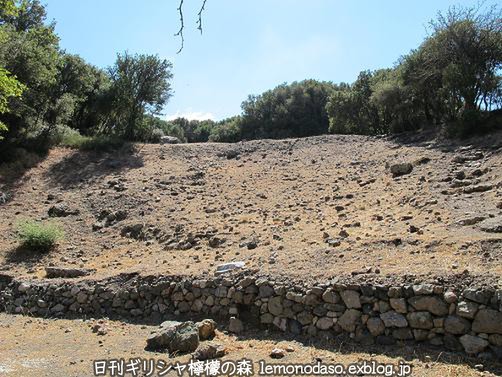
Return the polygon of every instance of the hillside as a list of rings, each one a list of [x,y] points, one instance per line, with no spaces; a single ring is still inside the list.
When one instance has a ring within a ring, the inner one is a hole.
[[[47,266],[89,268],[93,277],[106,277],[125,272],[160,275],[171,274],[212,275],[219,264],[243,261],[246,269],[262,274],[319,280],[337,277],[377,281],[425,279],[498,279],[501,273],[502,137],[501,133],[484,138],[474,139],[460,145],[434,141],[374,138],[361,136],[324,136],[301,139],[252,141],[235,144],[192,144],[170,145],[139,144],[116,153],[100,154],[63,149],[53,149],[46,159],[15,181],[4,180],[3,190],[9,199],[0,208],[3,220],[0,225],[0,269],[19,276],[43,278]],[[50,213],[62,226],[67,236],[56,249],[45,255],[32,255],[19,247],[14,225],[22,219],[48,219]],[[388,166],[404,162],[414,164],[411,173],[393,177]]]

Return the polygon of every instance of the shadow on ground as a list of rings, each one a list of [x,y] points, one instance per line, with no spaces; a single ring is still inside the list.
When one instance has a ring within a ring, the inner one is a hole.
[[[456,365],[466,365],[474,369],[476,365],[482,364],[483,370],[498,375],[502,375],[502,360],[483,360],[479,358],[468,356],[462,353],[448,351],[423,344],[412,343],[404,341],[394,345],[366,345],[358,343],[352,340],[346,335],[334,336],[327,339],[317,340],[304,336],[299,336],[289,335],[275,331],[259,331],[255,330],[246,332],[238,336],[238,340],[246,341],[253,340],[263,340],[279,342],[286,341],[295,341],[307,346],[344,355],[355,353],[364,354],[368,356],[364,358],[368,360],[375,355],[380,355],[400,359],[406,363],[410,363],[414,360],[419,360],[424,363],[434,363]],[[325,360],[313,359],[311,362],[329,363],[329,360]]]
[[[457,138],[449,137],[443,132],[437,130],[431,129],[420,132],[408,132],[392,135],[385,138],[399,145],[411,147],[416,146],[440,150],[446,153],[453,152],[462,147],[471,147],[485,151],[493,151],[502,148],[502,127],[498,130],[482,135],[476,135],[464,138]]]
[[[138,152],[137,147],[133,145],[129,145],[119,150],[112,152],[97,152],[75,151],[64,158],[59,162],[51,166],[44,174],[50,186],[66,189],[85,183],[91,182],[100,177],[142,167],[143,161]]]
[[[39,251],[34,251],[27,248],[21,245],[9,251],[5,255],[5,263],[9,263],[22,264],[30,266],[30,265],[35,264],[41,261],[47,254]]]
[[[466,366],[473,368],[481,364],[484,371],[498,375],[502,375],[502,360],[492,359],[483,359],[472,357],[460,352],[447,351],[443,348],[437,347],[423,343],[416,343],[409,341],[402,341],[392,345],[362,344],[353,340],[346,334],[337,335],[333,333],[323,338],[313,338],[306,335],[297,335],[281,332],[271,327],[257,325],[254,329],[245,331],[236,336],[237,341],[270,341],[275,343],[286,342],[297,342],[305,346],[342,355],[347,355],[355,353],[365,354],[364,359],[369,360],[378,355],[396,359],[405,363],[410,363],[417,360],[423,363],[432,363],[449,365]],[[110,320],[122,322],[133,325],[143,325],[156,326],[165,320],[174,321],[199,321],[209,316],[186,316],[182,318],[170,315],[161,320],[155,318],[149,319],[123,318],[112,316],[106,318]],[[218,330],[226,332],[226,326],[229,320],[218,318],[217,323]],[[327,364],[331,361],[316,357],[309,361],[314,364],[319,362]],[[77,316],[65,316],[59,318],[72,319],[81,319]]]
[[[11,152],[14,154],[10,157],[9,161],[0,163],[0,205],[1,205],[12,199],[15,195],[16,191],[22,186],[24,179],[27,173],[41,163],[47,158],[48,153],[42,153],[40,154],[28,152],[21,148]]]

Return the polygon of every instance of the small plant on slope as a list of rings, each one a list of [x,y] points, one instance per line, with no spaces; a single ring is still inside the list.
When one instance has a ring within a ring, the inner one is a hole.
[[[23,246],[32,251],[47,252],[55,246],[58,240],[62,239],[64,237],[64,233],[56,223],[42,223],[34,221],[24,221],[18,224],[18,234]]]

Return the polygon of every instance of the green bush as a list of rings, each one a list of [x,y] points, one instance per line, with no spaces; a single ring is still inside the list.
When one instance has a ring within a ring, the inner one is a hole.
[[[50,145],[56,145],[69,148],[91,151],[112,151],[121,148],[126,143],[123,139],[116,136],[110,135],[82,136],[78,131],[67,126],[57,126],[50,136]]]
[[[237,116],[220,121],[212,130],[211,134],[209,137],[209,141],[214,142],[231,142],[229,143],[237,142],[242,139],[241,121],[241,117]]]
[[[146,126],[139,129],[138,128],[135,140],[135,141],[139,142],[148,143],[160,143],[161,138],[165,135],[162,129],[158,128],[154,126]]]
[[[56,223],[47,223],[43,224],[35,221],[26,221],[19,223],[18,228],[19,239],[21,240],[23,246],[32,251],[47,252],[55,246],[58,240],[62,239],[64,237],[64,233]]]
[[[74,134],[65,135],[58,145],[64,147],[75,149],[81,149],[87,143],[92,139],[92,137],[84,136],[83,136],[78,133]]]
[[[106,152],[116,150],[121,148],[128,144],[125,140],[116,136],[99,135],[99,136],[90,137],[82,143],[79,149],[83,150],[101,152]]]
[[[158,129],[153,129],[151,132],[148,142],[153,143],[160,143],[162,137],[165,136],[163,131],[162,130],[157,128]]]
[[[169,136],[177,137],[181,142],[187,142],[187,138],[185,135],[184,129],[178,124],[162,121],[164,122],[159,128],[163,131],[164,135]]]
[[[51,145],[56,145],[69,148],[80,149],[84,143],[88,141],[91,137],[84,136],[79,133],[79,131],[63,125],[59,125],[52,133],[50,137]]]

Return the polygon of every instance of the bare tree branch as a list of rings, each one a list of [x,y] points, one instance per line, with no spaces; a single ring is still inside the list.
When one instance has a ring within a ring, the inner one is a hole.
[[[179,31],[173,36],[179,36],[181,40],[181,44],[180,48],[177,52],[178,55],[183,49],[184,47],[184,23],[183,8],[184,0],[180,0],[179,5],[177,9],[179,13],[180,19],[180,27]],[[207,0],[202,0],[202,4],[200,9],[198,13],[197,14],[197,28],[201,33],[201,35],[203,30],[202,25],[202,16],[205,9],[206,4]]]
[[[183,36],[184,24],[183,11],[182,9],[184,0],[180,0],[179,6],[177,10],[178,10],[180,17],[180,27],[179,31],[173,36],[180,36],[181,40],[181,44],[180,48],[177,52],[178,55],[182,50],[184,46],[184,34]]]
[[[197,23],[198,25],[197,29],[201,32],[202,35],[202,14],[205,9],[206,1],[208,0],[203,0],[203,2],[199,12],[198,13],[198,19]]]

